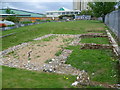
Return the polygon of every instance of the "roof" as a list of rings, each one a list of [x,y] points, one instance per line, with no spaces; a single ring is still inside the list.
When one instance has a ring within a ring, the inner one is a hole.
[[[62,7],[57,10],[55,11],[45,11],[48,12],[80,12],[80,10],[72,10]]]
[[[31,12],[22,10],[15,9],[9,8],[12,12],[15,12],[13,13],[20,16],[17,17],[23,17],[29,15],[31,16],[29,17],[44,17],[44,14]],[[7,14],[6,11],[6,9],[0,9],[0,14]]]
[[[71,11],[69,9],[62,7],[57,11]]]

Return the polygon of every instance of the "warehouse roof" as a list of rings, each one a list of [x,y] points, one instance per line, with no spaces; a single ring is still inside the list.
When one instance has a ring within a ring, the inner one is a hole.
[[[17,17],[23,17],[27,16],[32,17],[44,17],[44,14],[31,12],[22,10],[15,9],[9,8],[14,14],[15,15],[17,15]],[[2,16],[7,15],[6,10],[7,9],[0,9],[0,16],[2,15],[4,15]]]

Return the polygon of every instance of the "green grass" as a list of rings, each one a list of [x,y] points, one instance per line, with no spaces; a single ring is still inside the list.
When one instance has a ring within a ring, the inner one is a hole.
[[[54,55],[58,56],[64,51],[62,50],[60,50]]]
[[[84,49],[84,50],[82,49],[81,51],[80,46],[72,47],[74,46],[70,46],[66,49],[72,49],[73,51],[69,58],[68,59],[66,63],[69,64],[70,64],[74,67],[78,68],[78,69],[87,71],[89,73],[91,80],[101,82],[113,83],[117,83],[117,77],[110,77],[116,75],[118,74],[116,73],[117,71],[115,67],[116,65],[116,61],[118,61],[114,59],[113,56],[112,51],[110,50],[106,50],[98,49],[100,50]],[[96,73],[95,74],[93,77],[92,73]]]
[[[82,38],[80,42],[83,43],[90,43],[103,44],[109,44],[109,42],[108,38],[102,37],[98,37],[94,38]]]
[[[63,75],[55,74],[47,73],[32,71],[25,70],[13,68],[5,67],[6,66],[2,67],[3,72],[2,73],[2,77],[3,75],[2,79],[3,79],[2,83],[2,87],[5,88],[71,88],[71,82],[72,84],[75,80],[76,79],[75,76],[67,75]],[[69,79],[65,79],[64,76],[68,78]]]
[[[38,41],[34,41],[32,39],[48,34],[73,34],[92,33],[87,31],[90,30],[97,30],[94,32],[97,33],[103,33],[104,31],[105,24],[104,26],[104,24],[99,22],[100,21],[89,21],[83,20],[81,21],[61,22],[54,22],[46,23],[35,25],[22,27],[15,29],[1,32],[0,34],[3,33],[3,35],[7,35],[7,34],[16,32],[16,34],[0,39],[0,45],[2,42],[2,46],[3,46],[1,50],[3,50],[15,45],[22,44],[20,43],[32,41],[34,43],[36,43],[41,41],[43,40]],[[100,82],[111,83],[116,83],[117,77],[113,77],[115,74],[116,76],[116,70],[115,68],[116,64],[116,60],[113,58],[111,50],[101,50],[103,49],[95,50],[89,50],[91,49],[82,50],[81,51],[80,46],[70,46],[65,49],[69,49],[73,50],[72,54],[70,56],[67,61],[67,63],[81,70],[86,70],[90,76],[91,80]],[[71,83],[73,83],[76,78],[74,77],[76,76],[67,75],[63,75],[46,73],[40,72],[30,71],[19,69],[12,68],[6,67],[3,66],[3,83],[3,88],[7,87],[8,88],[62,88],[71,87]],[[108,42],[109,41],[104,38],[91,38],[87,39],[82,39],[81,43],[82,42],[85,43],[92,43],[103,44],[107,44]],[[47,41],[51,40],[55,37],[50,37],[45,39],[44,40]],[[69,42],[69,40],[65,39],[64,38],[63,42]],[[69,78],[68,80],[67,80],[63,77],[65,76]],[[102,26],[103,30],[102,28],[103,32],[101,31],[99,31]],[[60,55],[61,52],[57,52],[57,55]],[[95,75],[92,75],[92,73],[95,73]],[[61,46],[59,47],[63,47],[64,48],[65,47]],[[97,31],[98,29],[98,32],[96,32]],[[40,46],[42,45],[37,45]]]
[[[32,39],[48,34],[51,34],[49,33],[54,34],[77,34],[86,33],[90,28],[96,30],[97,32],[98,28],[104,27],[104,24],[99,22],[100,21],[96,21],[90,20],[92,21],[86,20],[81,20],[83,21],[79,21],[63,22],[53,22],[40,24],[29,26],[22,27],[10,30],[0,32],[3,34],[1,35],[6,35],[11,33],[15,33],[16,31],[16,34],[6,37],[5,36],[2,40],[0,37],[0,41],[2,41],[0,43],[2,43],[2,50],[6,49],[12,46],[14,46],[20,44],[24,42],[32,41]],[[104,29],[102,29],[103,31],[104,33]]]
[[[52,59],[49,59],[44,62],[47,63],[48,63],[52,61]]]
[[[58,36],[50,36],[50,37],[42,39],[42,41],[50,41]]]

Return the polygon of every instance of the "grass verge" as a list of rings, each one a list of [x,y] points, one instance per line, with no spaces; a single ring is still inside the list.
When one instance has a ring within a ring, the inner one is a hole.
[[[63,75],[55,74],[47,73],[32,71],[25,70],[13,68],[11,68],[3,66],[2,69],[3,70],[2,74],[3,78],[2,76],[3,80],[2,85],[3,88],[71,88],[71,83],[73,83],[75,79],[75,76],[67,75]],[[63,78],[65,77],[69,78],[67,79]]]

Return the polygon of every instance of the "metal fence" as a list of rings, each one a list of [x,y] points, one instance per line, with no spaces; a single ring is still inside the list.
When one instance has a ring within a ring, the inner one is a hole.
[[[110,13],[105,16],[105,24],[115,33],[118,38],[119,42],[120,40],[120,10],[115,10],[117,11],[114,11]]]

